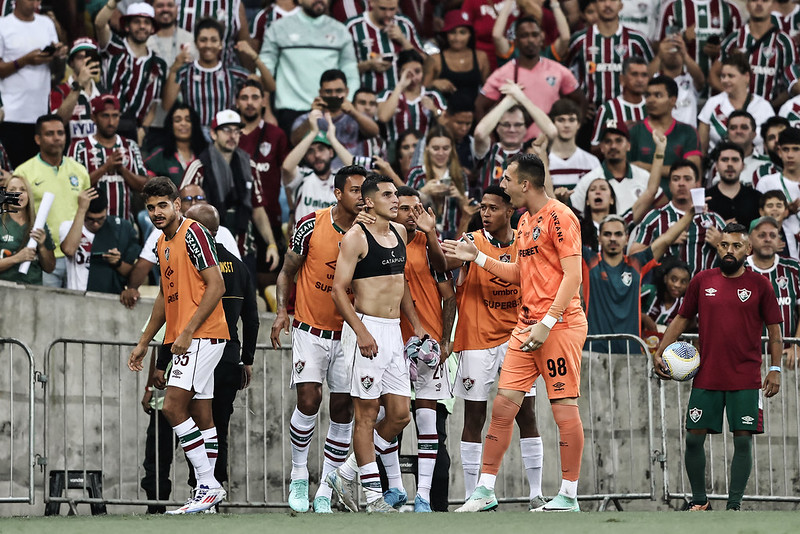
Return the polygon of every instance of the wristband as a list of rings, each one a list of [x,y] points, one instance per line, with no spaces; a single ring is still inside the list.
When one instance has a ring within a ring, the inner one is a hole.
[[[154,391],[154,387],[150,386],[145,386],[145,392],[152,392]]]
[[[267,248],[269,249],[273,248],[278,249],[277,244],[273,243],[269,244]]]
[[[780,366],[770,366],[769,370],[770,372],[774,371],[780,373],[782,372],[782,370]]]
[[[545,325],[548,329],[552,329],[552,327],[556,324],[557,320],[556,318],[551,315],[547,314],[540,322]]]
[[[487,260],[487,256],[484,252],[479,251],[476,257],[473,261],[475,263],[481,267],[484,268],[485,264]]]
[[[654,157],[654,159],[664,159],[664,155],[662,154],[655,154]]]
[[[13,60],[13,64],[15,68],[16,71],[20,70],[21,67],[20,66],[17,60]]]

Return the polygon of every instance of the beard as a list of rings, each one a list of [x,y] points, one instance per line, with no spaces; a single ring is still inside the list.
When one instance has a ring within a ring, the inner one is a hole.
[[[721,259],[720,268],[723,274],[727,275],[731,275],[736,273],[742,266],[744,262],[744,258],[737,260],[733,255],[727,254]]]

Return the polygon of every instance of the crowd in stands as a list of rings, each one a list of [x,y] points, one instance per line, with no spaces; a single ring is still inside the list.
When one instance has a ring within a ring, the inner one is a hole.
[[[785,316],[783,335],[794,336],[798,325],[800,201],[800,4],[791,0],[355,0],[217,0],[0,0],[0,185],[21,194],[16,213],[3,214],[0,229],[0,280],[120,294],[124,304],[133,306],[153,267],[154,231],[140,194],[150,177],[167,175],[181,191],[182,204],[210,203],[221,213],[220,239],[228,239],[258,282],[258,292],[275,283],[296,220],[336,202],[333,178],[340,167],[355,164],[391,177],[397,186],[412,186],[435,212],[439,237],[450,239],[481,227],[481,193],[499,182],[512,157],[524,152],[544,155],[556,197],[573,208],[582,220],[585,266],[583,294],[591,333],[661,333],[675,316],[691,276],[716,265],[720,230],[731,221],[749,229],[754,250],[748,265],[771,279]],[[33,229],[45,192],[56,195],[43,229]],[[693,202],[691,189],[705,188],[704,206]]]

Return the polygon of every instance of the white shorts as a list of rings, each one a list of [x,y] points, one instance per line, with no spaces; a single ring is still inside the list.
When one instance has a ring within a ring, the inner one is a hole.
[[[226,340],[208,339],[200,339],[196,338],[192,341],[186,354],[181,355],[173,354],[172,367],[167,381],[167,385],[195,392],[194,399],[212,399],[214,395],[214,371],[223,354],[226,344]]]
[[[417,368],[417,379],[414,384],[415,398],[423,400],[441,400],[453,398],[452,387],[450,382],[447,361],[446,357],[442,359],[437,367],[432,369],[423,363],[418,361]]]
[[[487,401],[492,387],[499,376],[500,371],[508,346],[508,340],[502,344],[493,348],[476,350],[464,350],[460,352],[459,363],[456,375],[454,390],[454,395],[459,398],[472,401]],[[524,396],[528,397],[536,395],[536,386],[532,385],[531,390]]]
[[[376,399],[385,394],[391,394],[410,397],[411,393],[409,373],[409,363],[404,356],[404,346],[399,319],[388,319],[359,314],[361,320],[378,345],[378,354],[372,359],[362,356],[357,343],[356,334],[345,321],[342,332],[342,348],[346,359],[350,362],[352,370],[350,393],[352,397],[364,399]]]
[[[341,340],[327,339],[297,328],[292,328],[292,370],[290,382],[291,389],[301,383],[322,383],[326,379],[331,393],[350,393],[350,365],[343,357]]]

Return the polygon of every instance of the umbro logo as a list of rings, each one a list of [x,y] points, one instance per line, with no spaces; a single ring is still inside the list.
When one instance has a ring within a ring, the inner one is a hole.
[[[744,416],[741,418],[742,424],[749,425],[755,424],[754,423],[755,419],[751,416],[747,415],[748,416]]]
[[[501,279],[495,276],[491,278],[490,277],[490,282],[494,283],[504,288],[509,288],[512,284]]]
[[[713,288],[708,288],[706,289],[705,290],[705,296],[709,297],[713,297],[716,295],[717,291],[717,289]]]

